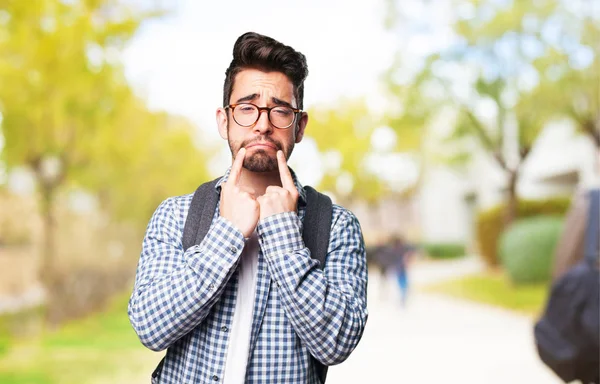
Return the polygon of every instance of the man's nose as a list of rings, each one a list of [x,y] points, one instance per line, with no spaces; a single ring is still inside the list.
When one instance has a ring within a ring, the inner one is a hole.
[[[268,111],[266,110],[260,110],[259,113],[259,117],[257,121],[254,126],[253,130],[258,133],[264,134],[265,133],[270,133],[273,129],[273,128],[269,120]]]

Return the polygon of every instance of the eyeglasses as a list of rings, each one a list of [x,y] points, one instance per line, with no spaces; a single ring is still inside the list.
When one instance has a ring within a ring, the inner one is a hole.
[[[265,107],[259,107],[251,103],[240,103],[238,104],[231,104],[225,107],[225,109],[231,109],[234,120],[239,126],[248,127],[253,126],[259,119],[262,111],[267,111],[268,119],[273,126],[280,129],[286,129],[293,125],[296,119],[297,114],[302,112],[302,110],[285,106]]]

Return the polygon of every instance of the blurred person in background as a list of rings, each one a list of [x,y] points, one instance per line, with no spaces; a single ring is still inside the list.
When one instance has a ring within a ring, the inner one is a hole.
[[[402,306],[405,307],[408,301],[409,289],[409,276],[408,272],[409,266],[412,262],[416,254],[416,248],[405,240],[403,236],[397,235],[392,238],[389,250],[391,255],[390,259],[393,260],[392,268],[397,282],[400,293],[400,297]]]
[[[574,195],[570,206],[565,217],[564,229],[560,237],[556,247],[555,253],[553,275],[553,281],[557,281],[562,276],[571,268],[584,259],[584,240],[590,205],[591,191],[600,189],[600,151],[597,155],[596,170],[596,178],[590,186],[579,186]]]
[[[168,349],[165,357],[153,375],[153,383],[223,382],[228,383],[318,383],[324,381],[327,366],[340,363],[348,357],[360,340],[367,320],[366,294],[367,274],[365,247],[360,225],[352,212],[333,204],[328,248],[324,268],[312,257],[302,237],[307,201],[307,192],[287,163],[295,144],[301,142],[308,120],[303,104],[304,81],[308,73],[305,55],[271,38],[253,32],[238,37],[233,49],[233,59],[226,73],[222,108],[217,108],[216,117],[219,133],[227,141],[232,154],[232,165],[213,187],[220,198],[215,210],[208,212],[210,228],[201,242],[184,250],[182,239],[193,194],[169,198],[157,208],[147,228],[128,311],[131,323],[143,344],[154,351]]]
[[[590,204],[590,194],[588,189],[580,188],[575,193],[568,211],[565,217],[565,223],[555,251],[553,275],[553,281],[557,281],[561,277],[571,268],[583,260],[584,250],[584,238]]]
[[[388,298],[390,287],[388,281],[390,275],[394,270],[395,261],[396,257],[395,253],[391,251],[389,240],[387,241],[381,241],[378,244],[367,247],[367,251],[368,257],[371,261],[371,263],[375,270],[378,282],[380,299],[384,300]]]
[[[596,183],[588,187],[581,187],[576,193],[565,219],[563,230],[556,247],[553,280],[544,311],[534,327],[535,340],[540,359],[565,382],[579,381],[584,384],[600,384],[600,253],[600,183],[596,179]]]

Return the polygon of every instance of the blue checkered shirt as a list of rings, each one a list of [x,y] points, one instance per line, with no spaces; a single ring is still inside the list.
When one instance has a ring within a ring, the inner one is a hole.
[[[367,283],[366,252],[359,222],[351,212],[334,204],[330,240],[325,268],[319,269],[319,261],[311,258],[302,238],[302,223],[305,211],[306,193],[292,172],[299,195],[298,212],[281,213],[261,220],[257,226],[259,245],[257,281],[252,323],[249,355],[246,372],[246,383],[319,383],[312,356],[328,367],[343,362],[355,348],[361,338],[368,316],[366,295]],[[128,311],[131,324],[144,345],[154,351],[168,349],[159,382],[176,384],[187,383],[217,384],[223,380],[229,335],[235,308],[238,277],[236,268],[245,243],[244,235],[220,215],[217,205],[210,229],[202,242],[184,251],[182,245],[183,229],[193,194],[169,198],[161,203],[153,215],[147,228]],[[216,186],[217,191],[229,175],[229,170]]]

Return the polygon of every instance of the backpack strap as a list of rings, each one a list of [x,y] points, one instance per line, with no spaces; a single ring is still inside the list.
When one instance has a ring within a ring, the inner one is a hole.
[[[597,266],[599,261],[600,245],[600,189],[593,189],[589,191],[589,205],[584,247],[584,258],[589,265],[593,266]]]
[[[307,195],[307,205],[303,225],[303,239],[305,244],[311,253],[311,257],[319,261],[321,269],[324,269],[329,242],[333,208],[331,199],[327,196],[318,192],[313,188],[309,186],[305,186],[305,190]]]
[[[320,268],[324,270],[329,243],[333,208],[331,199],[327,196],[318,192],[313,188],[309,186],[304,186],[307,196],[307,205],[303,225],[303,237],[305,245],[309,248],[312,258],[320,261]],[[321,382],[325,384],[328,368],[313,357],[313,361],[319,378]]]
[[[220,179],[220,177],[210,182],[204,183],[198,187],[193,196],[189,209],[184,228],[182,242],[184,251],[196,244],[200,244],[210,228],[219,199],[219,196],[215,188],[217,183]]]

